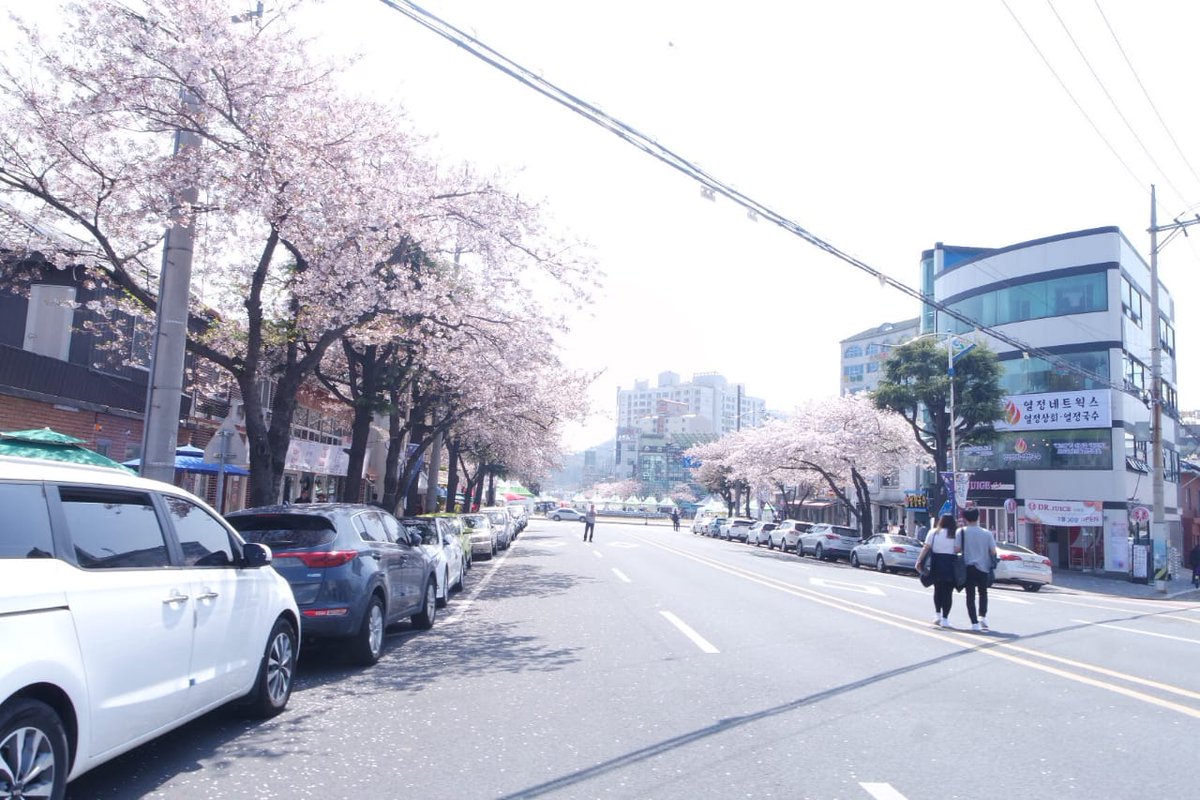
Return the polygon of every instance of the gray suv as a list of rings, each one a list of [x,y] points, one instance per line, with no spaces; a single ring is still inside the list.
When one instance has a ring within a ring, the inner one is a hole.
[[[434,565],[422,549],[419,535],[414,538],[390,513],[373,506],[333,503],[287,505],[253,508],[229,514],[226,519],[247,540],[271,548],[274,568],[290,582],[301,614],[302,634],[307,638],[349,638],[354,662],[371,666],[381,658],[385,628],[409,616],[417,627],[431,629],[436,617],[438,588]]]

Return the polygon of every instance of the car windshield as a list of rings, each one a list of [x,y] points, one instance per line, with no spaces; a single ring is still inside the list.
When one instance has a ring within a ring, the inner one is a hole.
[[[1025,554],[1036,555],[1034,551],[1019,545],[1008,543],[997,543],[997,549]]]
[[[480,527],[490,527],[490,522],[486,516],[478,514],[474,514],[470,515],[465,515],[462,517],[463,525],[468,529]]]
[[[490,511],[486,513],[490,519],[494,524],[498,524],[502,525],[507,523],[507,516],[506,512],[500,511]]]

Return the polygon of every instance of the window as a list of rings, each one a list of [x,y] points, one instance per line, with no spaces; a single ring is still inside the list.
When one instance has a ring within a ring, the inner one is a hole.
[[[1146,387],[1146,368],[1144,364],[1132,356],[1127,352],[1123,352],[1123,376],[1127,387],[1144,391]]]
[[[880,353],[883,349],[881,345],[874,343],[868,345],[865,351],[866,355],[871,356]]]
[[[54,552],[48,513],[41,486],[37,484],[20,484],[6,483],[0,485],[0,508],[4,509],[6,522],[3,535],[0,535],[0,558],[51,558]]]
[[[1175,388],[1165,381],[1161,381],[1161,386],[1162,400],[1164,411],[1174,417],[1178,418],[1178,396]]]
[[[1159,328],[1160,346],[1165,352],[1173,357],[1175,354],[1175,332],[1171,323],[1164,318],[1160,318],[1159,323]]]
[[[844,350],[844,358],[855,358],[863,356],[863,351],[861,347],[857,345],[851,345]]]
[[[389,541],[386,530],[379,514],[372,512],[366,512],[354,516],[354,524],[360,536],[364,541],[377,542],[385,542]]]
[[[844,380],[848,382],[858,382],[863,380],[864,367],[861,363],[856,365],[847,365],[843,370]]]
[[[1001,363],[1002,371],[1001,384],[1008,394],[1022,394],[1106,388],[1110,373],[1109,366],[1109,352],[1105,350],[1058,354],[1053,361],[1037,357],[1006,360]],[[1063,362],[1091,374],[1086,376],[1068,368]]]
[[[165,540],[149,494],[73,487],[62,487],[59,491],[65,518],[74,546],[76,560],[80,567],[87,569],[165,567],[169,562]]]
[[[1041,318],[1107,310],[1107,273],[1103,267],[1091,272],[1016,284],[987,291],[949,303],[950,308],[983,325],[1000,325]],[[972,329],[973,325],[951,318],[948,332],[965,333]]]
[[[879,363],[874,361],[867,363],[867,372],[872,373],[878,372],[879,368]]]
[[[1122,276],[1121,281],[1121,287],[1122,313],[1140,328],[1142,324],[1143,310],[1143,296],[1131,283],[1128,279]]]
[[[381,520],[389,541],[395,543],[408,544],[407,536],[402,531],[402,527],[396,518],[389,514],[380,514]]]
[[[224,526],[201,507],[182,498],[167,497],[166,502],[183,554],[185,566],[210,567],[227,567],[235,563],[235,556],[228,534]]]

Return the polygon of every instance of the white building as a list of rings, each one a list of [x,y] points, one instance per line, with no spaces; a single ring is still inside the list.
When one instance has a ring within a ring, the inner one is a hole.
[[[617,431],[642,427],[642,421],[653,417],[693,417],[686,423],[687,433],[708,433],[725,434],[743,427],[756,427],[765,421],[765,400],[746,395],[744,384],[731,384],[721,375],[714,373],[697,373],[689,383],[681,383],[678,373],[668,371],[659,374],[657,386],[651,388],[645,380],[636,381],[633,389],[617,389]]]
[[[1179,547],[1176,365],[1173,299],[1159,281],[1160,320],[1150,320],[1148,265],[1118,228],[1108,227],[1068,233],[994,249],[937,246],[921,256],[925,291],[958,312],[1050,354],[1048,358],[1032,356],[925,307],[921,330],[959,333],[987,342],[1002,360],[1006,415],[994,444],[959,449],[958,469],[973,472],[978,491],[973,498],[986,524],[1002,536],[1049,556],[1055,568],[1094,569],[1122,573],[1130,571],[1130,534],[1146,535],[1146,523],[1134,523],[1153,502],[1148,443],[1151,337],[1157,333],[1161,347],[1166,512],[1174,548]]]
[[[883,363],[889,356],[893,347],[914,338],[919,332],[919,317],[894,323],[886,323],[851,336],[841,341],[841,372],[840,391],[842,395],[874,390],[883,376]]]

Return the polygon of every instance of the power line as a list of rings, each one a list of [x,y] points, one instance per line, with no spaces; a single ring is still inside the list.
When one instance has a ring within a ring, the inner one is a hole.
[[[1104,143],[1112,154],[1143,191],[1146,191],[1147,182],[1140,179],[1103,133],[1072,92],[1015,13],[1006,0],[1000,0],[1024,35],[1055,79],[1096,134]]]
[[[1167,173],[1159,164],[1127,118],[1086,55],[1065,21],[1059,13],[1051,0],[1046,0],[1047,4],[1058,21],[1081,59],[1119,117],[1151,163],[1179,198],[1183,204],[1187,205],[1187,200],[1181,191],[1174,184]]]
[[[889,286],[945,315],[1025,353],[1037,356],[1064,369],[1092,379],[1113,390],[1141,398],[1138,392],[1068,362],[1046,349],[1033,346],[1009,334],[984,325],[970,317],[886,274],[810,232],[799,224],[728,185],[652,138],[529,70],[467,33],[408,0],[380,0],[382,3],[537,92],[612,133],[642,151],[700,183],[703,190],[722,195],[736,204],[792,233],[821,250],[875,278],[883,286]]]
[[[1200,183],[1200,176],[1183,151],[1179,143],[1154,102],[1127,54],[1110,22],[1100,6],[1099,0],[1094,0],[1097,10],[1104,21],[1117,47],[1139,86],[1147,102],[1151,107],[1179,156],[1187,167],[1196,181]]]

